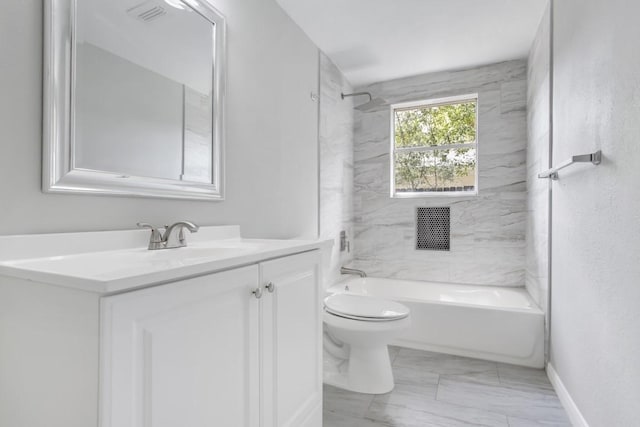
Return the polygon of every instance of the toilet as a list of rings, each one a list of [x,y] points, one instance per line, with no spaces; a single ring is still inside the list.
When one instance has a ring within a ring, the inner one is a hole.
[[[340,293],[331,295],[325,298],[323,315],[324,331],[325,368],[324,383],[351,391],[362,393],[381,394],[389,392],[395,387],[387,345],[398,336],[410,325],[410,308],[396,302],[372,297]]]

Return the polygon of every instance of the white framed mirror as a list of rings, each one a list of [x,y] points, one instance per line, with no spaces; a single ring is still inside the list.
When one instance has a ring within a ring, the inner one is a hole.
[[[204,0],[51,0],[45,2],[44,91],[43,120],[43,191],[51,193],[82,193],[187,199],[223,200],[224,158],[225,18]]]

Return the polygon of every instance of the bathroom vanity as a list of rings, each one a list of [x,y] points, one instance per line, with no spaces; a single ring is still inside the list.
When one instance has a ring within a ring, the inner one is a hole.
[[[198,233],[190,236],[188,248],[147,251],[148,232],[143,230],[0,237],[0,425],[39,427],[228,426],[321,426],[322,400],[320,267],[324,242],[310,241],[240,239],[238,227],[202,227]]]

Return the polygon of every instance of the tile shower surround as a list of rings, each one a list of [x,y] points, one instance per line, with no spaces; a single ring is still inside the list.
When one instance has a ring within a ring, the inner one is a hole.
[[[319,118],[320,174],[320,238],[325,239],[333,239],[334,243],[331,254],[329,274],[326,280],[329,285],[338,280],[340,266],[349,262],[353,257],[353,225],[354,221],[353,202],[354,191],[353,178],[354,174],[353,151],[354,104],[352,98],[341,99],[340,94],[353,92],[352,88],[338,69],[327,56],[320,53],[320,95]],[[340,252],[340,230],[345,230],[350,244],[351,251]]]
[[[526,272],[525,283],[527,290],[540,307],[548,314],[548,299],[549,285],[548,270],[549,192],[550,180],[537,178],[538,173],[549,168],[550,130],[550,9],[548,5],[539,27],[529,55],[528,67],[527,120],[528,133],[527,154],[527,218],[526,241]]]
[[[389,178],[390,118],[389,108],[384,106],[368,112],[355,111],[355,190],[354,199],[355,221],[355,267],[365,270],[370,276],[488,285],[523,286],[525,282],[526,183],[527,104],[527,61],[523,59],[456,71],[434,73],[379,83],[356,89],[373,92],[374,97],[384,98],[390,103],[396,103],[478,93],[479,196],[431,197],[408,199],[389,198]],[[451,248],[449,252],[415,251],[415,214],[418,206],[451,207]]]

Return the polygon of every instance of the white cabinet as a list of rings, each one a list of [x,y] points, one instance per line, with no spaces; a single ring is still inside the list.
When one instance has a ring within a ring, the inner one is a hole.
[[[322,397],[322,325],[320,291],[318,284],[318,272],[319,264],[316,252],[309,252],[304,254],[277,259],[260,264],[261,282],[274,291],[266,291],[262,298],[261,328],[262,350],[261,362],[263,411],[262,416],[262,427],[321,427]]]
[[[102,381],[101,386],[101,418],[103,427],[243,426],[249,427],[258,426],[259,355],[258,346],[258,302],[250,293],[256,286],[258,266],[252,266],[103,298],[101,306],[102,327],[101,352]]]
[[[146,289],[101,298],[101,427],[285,427],[320,427],[322,394],[321,371],[321,328],[318,250]]]

